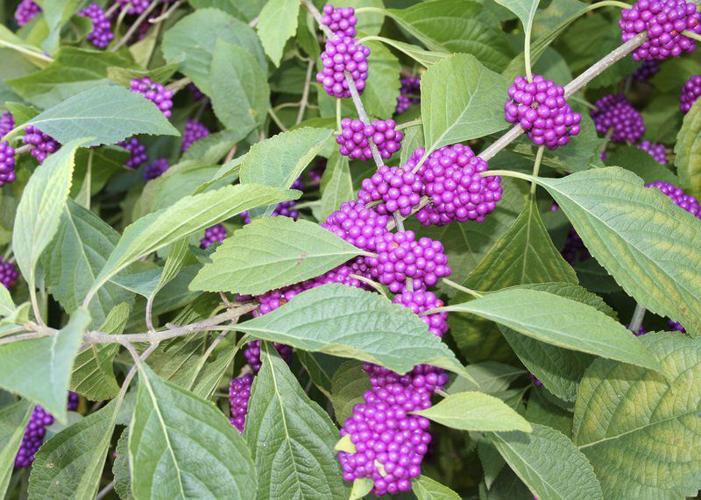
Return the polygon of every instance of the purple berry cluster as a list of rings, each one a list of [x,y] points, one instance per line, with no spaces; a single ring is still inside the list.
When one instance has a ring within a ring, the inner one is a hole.
[[[594,121],[595,126],[598,133],[604,135],[612,131],[611,140],[614,142],[620,142],[635,143],[642,137],[645,131],[645,125],[642,116],[622,94],[604,96],[595,103],[596,109],[591,112],[591,116]]]
[[[662,181],[657,181],[646,184],[646,187],[656,188],[673,201],[676,205],[685,210],[697,218],[701,219],[701,206],[698,201],[694,196],[686,194],[682,189],[672,184]]]
[[[637,147],[641,150],[646,152],[654,159],[659,163],[663,165],[667,165],[667,154],[665,146],[662,144],[653,143],[647,140],[641,142]]]
[[[401,78],[400,94],[398,97],[395,112],[397,114],[401,114],[408,110],[411,105],[420,103],[420,77],[411,75]]]
[[[352,159],[367,161],[372,158],[370,141],[376,145],[382,158],[387,159],[400,149],[404,134],[396,129],[396,123],[392,120],[376,120],[369,124],[365,124],[360,120],[353,120],[349,118],[344,118],[341,123],[341,132],[337,137],[340,153]]]
[[[205,125],[196,120],[188,119],[185,126],[181,147],[181,151],[184,152],[188,150],[192,145],[194,143],[208,136],[210,132]]]
[[[355,246],[366,251],[376,251],[376,239],[381,238],[387,233],[387,226],[389,222],[389,216],[381,215],[357,201],[349,201],[342,204],[338,210],[332,213],[322,225],[324,227],[343,239]]]
[[[647,32],[647,38],[643,44],[633,52],[633,58],[637,60],[662,60],[672,57],[677,57],[684,53],[692,52],[695,47],[695,41],[681,34],[684,30],[696,33],[701,33],[701,15],[697,10],[695,3],[682,0],[639,0],[629,9],[622,9],[619,23],[623,42],[626,42],[640,33]]]
[[[352,7],[338,8],[328,4],[323,7],[322,24],[328,27],[333,34],[337,36],[348,37],[355,37],[357,20],[355,16],[355,11]]]
[[[256,340],[248,343],[244,349],[243,355],[254,374],[258,373],[262,365],[260,356],[261,340]],[[278,343],[273,343],[273,345],[284,360],[289,363],[292,358],[292,348],[286,345]]]
[[[438,298],[433,292],[427,291],[412,291],[406,290],[392,298],[392,302],[403,306],[411,310],[414,314],[419,315],[429,328],[429,331],[440,338],[448,331],[448,312],[443,312],[427,315],[423,314],[427,311],[444,306],[443,301]]]
[[[112,33],[110,21],[105,14],[104,10],[97,3],[93,3],[79,12],[81,16],[89,18],[92,22],[92,30],[87,36],[87,40],[96,47],[102,49],[106,48],[114,38],[114,34]]]
[[[504,106],[505,118],[509,123],[518,124],[527,132],[529,137],[536,146],[544,146],[551,150],[567,144],[572,136],[579,135],[581,116],[570,108],[564,97],[564,88],[540,75],[535,75],[532,82],[521,76],[517,77],[508,91],[509,98]]]
[[[245,420],[247,413],[251,393],[251,389],[254,377],[251,373],[247,373],[231,380],[229,388],[230,418],[230,422],[239,432],[243,433],[245,425]]]
[[[125,163],[126,168],[136,169],[148,160],[147,148],[135,137],[132,137],[119,143],[118,145],[126,150],[130,153],[130,157]]]
[[[18,25],[23,26],[27,24],[37,15],[42,12],[41,8],[35,1],[31,0],[21,0],[16,9],[14,16],[16,21]]]
[[[390,215],[396,212],[406,218],[419,205],[423,189],[423,184],[417,174],[399,167],[382,166],[370,177],[363,180],[361,188],[358,194],[358,200],[367,206],[373,206],[374,210],[382,215]]]
[[[695,75],[686,81],[681,90],[680,103],[680,109],[685,115],[691,108],[699,97],[701,97],[701,75]]]
[[[647,81],[660,71],[660,62],[656,60],[645,60],[635,71],[632,76],[634,80],[641,82]]]
[[[325,48],[321,55],[323,69],[317,73],[316,78],[330,96],[340,98],[349,98],[351,94],[346,80],[345,73],[350,75],[359,94],[363,93],[368,75],[368,60],[370,53],[370,48],[358,43],[351,37],[334,36],[326,41]]]
[[[123,8],[128,6],[127,13],[131,15],[137,15],[142,13],[149,7],[152,2],[158,0],[116,0]]]
[[[3,112],[0,116],[0,138],[4,137],[8,133],[15,128],[15,123],[13,115],[9,112]]]
[[[19,273],[17,268],[15,264],[0,257],[0,284],[9,290],[14,287],[19,277]]]
[[[155,160],[149,165],[144,169],[144,178],[147,180],[151,180],[161,176],[164,172],[168,170],[170,166],[168,160],[163,158]]]
[[[57,141],[34,126],[28,126],[25,130],[25,134],[23,138],[23,144],[31,146],[30,153],[40,164],[51,154],[55,152],[59,149],[60,145]]]
[[[16,162],[15,153],[15,149],[11,146],[9,142],[0,142],[0,187],[6,184],[10,184],[16,180],[15,166]]]
[[[217,244],[221,244],[227,236],[227,232],[225,227],[221,224],[217,224],[210,227],[205,230],[204,237],[200,241],[200,248],[206,249],[213,245]]]
[[[148,77],[142,77],[144,78],[133,79],[130,84],[131,92],[142,94],[147,99],[153,102],[164,115],[165,117],[169,118],[172,114],[171,110],[173,106],[173,92],[164,87],[162,84],[155,82]]]
[[[424,195],[430,197],[430,203],[417,213],[417,218],[422,225],[444,225],[454,221],[464,222],[470,220],[481,222],[496,208],[496,203],[501,199],[503,191],[500,178],[495,176],[484,177],[481,175],[489,169],[487,163],[475,155],[468,146],[457,144],[438,149],[431,154],[419,171],[424,187]],[[423,154],[423,150],[419,149],[414,154],[410,164]]]

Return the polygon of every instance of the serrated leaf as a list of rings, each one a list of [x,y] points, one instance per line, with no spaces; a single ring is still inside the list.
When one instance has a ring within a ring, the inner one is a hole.
[[[338,209],[343,202],[353,199],[354,193],[348,158],[335,151],[327,162],[327,166],[322,176],[320,188],[321,192],[320,206],[318,214],[321,222],[325,221],[328,216],[333,212]]]
[[[31,290],[35,287],[35,270],[40,256],[58,231],[61,215],[67,199],[71,184],[76,149],[85,143],[86,139],[79,139],[63,146],[59,151],[49,156],[35,171],[25,188],[17,208],[14,226],[17,230],[13,231],[12,247],[19,267]]]
[[[584,454],[575,447],[571,440],[558,431],[545,426],[534,424],[532,433],[496,433],[488,435],[489,440],[493,443],[511,468],[539,500],[572,499],[603,499],[601,487],[591,465]]]
[[[139,134],[170,135],[180,135],[154,104],[141,95],[118,86],[101,86],[83,91],[48,109],[30,120],[26,125],[33,125],[63,144],[80,138],[89,137],[89,141],[83,141],[80,145],[91,146],[106,144],[114,144],[128,137]]]
[[[457,393],[463,391],[478,391],[490,394],[498,393],[507,389],[512,381],[525,373],[525,370],[501,363],[490,361],[484,361],[486,362],[470,364],[464,368],[471,375],[473,380],[469,380],[458,376],[446,391],[451,394]]]
[[[528,422],[500,399],[480,392],[470,391],[450,394],[432,406],[416,413],[438,423],[454,429],[470,431],[516,431],[531,432],[531,427]]]
[[[530,38],[532,28],[533,20],[535,16],[539,2],[539,0],[495,0],[499,4],[508,9],[515,14],[516,14],[521,22],[524,29],[524,35],[526,38]]]
[[[401,86],[400,77],[401,66],[399,61],[382,43],[375,41],[369,41],[365,43],[370,49],[368,77],[362,96],[362,100],[369,115],[380,118],[390,116],[394,113]]]
[[[256,143],[243,158],[240,167],[240,176],[242,184],[254,183],[283,188],[288,188],[297,178],[311,161],[321,150],[324,144],[332,135],[333,131],[329,129],[317,128],[301,128],[279,134],[262,142]],[[261,168],[262,164],[266,168]]]
[[[534,339],[559,347],[596,355],[654,369],[659,368],[657,361],[630,331],[607,315],[588,305],[543,291],[515,288],[511,288],[488,294],[466,303],[451,305],[443,309],[450,311],[471,313],[498,323]]]
[[[287,217],[265,217],[257,219],[246,225],[218,247],[212,256],[212,262],[205,264],[191,285],[192,290],[225,291],[256,295],[318,276],[363,253],[362,251],[317,224],[303,220],[296,221]]]
[[[697,197],[701,197],[701,105],[698,100],[696,102],[684,117],[682,126],[677,135],[677,140],[674,148],[675,156],[675,164],[682,183],[689,193]]]
[[[224,130],[213,133],[206,137],[195,142],[182,156],[182,160],[197,160],[208,165],[215,164],[222,160],[235,144],[244,139],[250,131],[246,130],[241,127],[237,127],[233,130]]]
[[[254,460],[258,475],[258,499],[297,498],[319,498],[342,499],[347,497],[347,491],[343,482],[341,472],[333,450],[338,437],[338,431],[325,412],[306,395],[284,361],[275,352],[271,345],[266,344],[261,347],[262,368],[255,379],[249,404],[244,434]]]
[[[131,479],[129,469],[128,434],[128,428],[121,433],[116,445],[113,458],[112,471],[114,478],[114,490],[122,500],[130,500],[134,498],[131,492]]]
[[[680,183],[679,178],[667,167],[659,163],[646,152],[635,147],[625,146],[619,146],[613,151],[609,153],[606,162],[608,164],[622,167],[633,172],[641,178],[646,183],[662,180],[676,185]]]
[[[597,260],[636,301],[654,313],[674,318],[684,324],[691,333],[701,332],[701,296],[696,292],[701,281],[701,221],[674,204],[657,190],[644,188],[639,177],[621,168],[610,167],[576,173],[561,179],[538,179],[538,183],[545,187],[567,216],[591,253]]]
[[[59,499],[66,498],[93,498],[98,491],[121,400],[113,400],[109,404],[56,434],[41,447],[32,466],[29,485],[29,495],[33,498]]]
[[[179,499],[198,497],[220,498],[224,497],[245,498],[254,498],[257,486],[255,469],[249,452],[242,437],[214,405],[175,385],[159,379],[147,365],[141,365],[139,371],[139,386],[134,414],[129,429],[129,460],[133,494],[136,499],[146,498]]]
[[[8,488],[14,467],[15,457],[20,447],[25,429],[33,410],[33,406],[27,400],[22,400],[0,409],[0,494],[4,499]]]
[[[554,428],[567,436],[572,436],[573,414],[550,401],[551,397],[546,397],[547,392],[537,390],[533,390],[529,395],[528,403],[525,415],[526,419],[533,424],[539,424]]]
[[[14,312],[16,308],[8,289],[4,287],[0,287],[0,317],[6,317],[11,316]]]
[[[258,36],[261,40],[264,50],[275,66],[279,66],[283,54],[283,50],[288,39],[292,37],[297,31],[298,14],[300,7],[300,3],[296,0],[268,0],[258,16],[259,20],[257,27]]]
[[[701,486],[701,479],[698,474],[701,467],[701,387],[698,383],[701,372],[701,348],[697,339],[690,339],[675,333],[666,332],[644,335],[641,340],[648,349],[656,355],[662,367],[660,373],[606,360],[596,360],[586,373],[581,385],[575,409],[574,434],[575,442],[591,461],[607,498],[679,498],[693,496]]]
[[[185,197],[168,207],[142,217],[127,227],[114,250],[110,255],[87,296],[91,296],[108,280],[132,263],[182,238],[242,212],[259,206],[272,204],[292,198],[287,192],[264,186],[250,184],[246,185],[227,186],[220,189]]]
[[[431,364],[462,373],[463,369],[451,351],[436,337],[429,334],[425,323],[407,309],[391,303],[379,295],[343,285],[332,284],[319,287],[302,293],[278,309],[265,315],[239,324],[236,329],[250,334],[255,338],[283,343],[304,350],[324,353],[376,363],[399,373],[405,373],[418,364]]]
[[[211,77],[211,96],[213,109],[217,117],[227,129],[241,129],[248,132],[259,126],[265,121],[270,104],[270,90],[264,70],[257,64],[254,58],[246,49],[220,39],[216,42],[212,56]]]
[[[90,317],[86,309],[80,308],[71,317],[67,325],[53,336],[16,342],[0,346],[0,386],[12,392],[17,393],[34,402],[41,405],[59,421],[65,424],[67,416],[66,400],[74,359],[82,341],[82,337],[90,322]]]
[[[371,389],[371,384],[366,372],[362,368],[362,364],[356,361],[345,361],[334,373],[331,382],[331,395],[330,399],[334,409],[334,413],[337,421],[342,424],[352,414],[352,409],[356,404],[363,403],[363,396],[365,392]]]
[[[262,47],[256,34],[246,23],[239,20],[218,9],[210,8],[202,8],[181,19],[164,33],[162,49],[165,58],[170,64],[182,60],[180,71],[192,79],[197,86],[207,95],[211,95],[210,72],[212,57],[216,44],[219,39],[238,46],[247,51],[253,56],[262,69],[266,69],[267,65]]]
[[[486,68],[473,56],[465,54],[456,54],[431,66],[421,79],[421,110],[426,149],[430,152],[443,146],[481,137],[507,128],[508,124],[503,117],[503,103],[507,88],[506,81],[499,75]]]
[[[426,476],[422,475],[412,481],[412,490],[416,495],[418,500],[459,500],[462,498],[457,493],[448,487]]]

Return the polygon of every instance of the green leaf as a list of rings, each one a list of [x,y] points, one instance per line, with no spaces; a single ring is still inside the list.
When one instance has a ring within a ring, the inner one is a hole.
[[[0,318],[3,317],[11,316],[14,312],[16,308],[8,289],[4,287],[0,287]]]
[[[531,35],[533,21],[539,4],[539,0],[494,0],[499,4],[508,9],[512,12],[517,15],[523,26],[525,39],[529,39]]]
[[[572,436],[572,431],[573,417],[572,413],[551,402],[552,397],[548,397],[545,391],[534,390],[529,395],[528,403],[525,416],[530,423],[535,424],[539,424],[554,428],[567,436]]]
[[[182,156],[182,160],[197,160],[207,165],[215,164],[222,160],[231,149],[236,144],[245,138],[250,131],[238,126],[235,130],[223,130],[213,133],[206,137],[195,142]]]
[[[121,434],[117,442],[114,453],[114,460],[112,466],[112,471],[114,478],[114,490],[122,500],[132,500],[133,496],[131,493],[131,480],[129,468],[128,435],[128,427]]]
[[[343,202],[348,201],[354,198],[354,193],[348,158],[335,151],[327,162],[327,166],[322,176],[320,188],[321,192],[320,207],[318,215],[320,221],[324,222],[330,214],[338,209]]]
[[[278,309],[268,314],[239,324],[236,329],[250,334],[255,338],[283,343],[302,350],[324,353],[376,363],[396,372],[405,373],[418,364],[431,364],[461,373],[463,369],[451,351],[436,337],[428,333],[426,324],[407,309],[395,304],[376,294],[350,287],[335,284],[319,287],[302,293]]]
[[[495,433],[488,436],[511,468],[539,500],[572,499],[603,499],[601,487],[592,467],[584,454],[575,447],[571,440],[558,431],[544,426],[533,424],[533,433]]]
[[[421,110],[426,147],[429,152],[444,146],[481,137],[507,128],[508,124],[503,117],[503,103],[507,88],[506,81],[499,75],[484,67],[474,56],[463,54],[456,54],[431,66],[422,78],[421,91]]]
[[[418,500],[459,500],[462,498],[456,492],[444,485],[426,476],[422,475],[412,481],[412,490],[416,495]]]
[[[93,401],[101,401],[114,398],[119,393],[119,385],[116,380],[113,368],[113,360],[119,349],[119,344],[109,344],[101,345],[91,344],[80,352],[76,357],[71,380],[70,389]],[[130,306],[126,303],[121,303],[111,309],[103,324],[99,328],[100,332],[112,334],[119,334],[123,332],[129,318]]]
[[[383,25],[384,17],[384,13],[379,13],[369,10],[356,13],[357,22],[356,29],[366,35],[375,35],[379,33]],[[366,7],[372,7],[381,9],[383,6],[383,0],[335,0],[333,4],[336,7],[353,7],[357,10]]]
[[[317,224],[303,220],[296,221],[287,217],[267,217],[254,220],[225,241],[214,252],[211,263],[205,264],[191,285],[192,290],[227,291],[245,294],[259,295],[267,291],[303,281],[320,275],[363,253],[362,251]]]
[[[59,44],[61,31],[64,26],[77,11],[81,3],[79,0],[45,0],[41,3],[43,16],[48,26],[49,33],[42,46],[46,53],[53,54],[57,49]]]
[[[264,50],[275,66],[279,66],[287,40],[293,36],[297,30],[298,15],[300,7],[299,1],[295,0],[268,0],[258,16],[259,20],[257,27],[258,35],[261,40]]]
[[[369,115],[381,118],[393,115],[396,107],[396,102],[399,95],[401,86],[400,79],[401,66],[399,60],[382,44],[376,41],[369,41],[365,43],[370,49],[368,77],[362,96],[362,100]]]
[[[214,405],[173,384],[159,379],[147,365],[141,365],[139,371],[139,385],[134,413],[129,429],[129,459],[133,494],[136,499],[148,498],[179,499],[198,497],[219,498],[227,497],[240,498],[254,498],[257,486],[255,469],[249,452],[242,437]]]
[[[50,292],[59,302],[65,311],[70,313],[79,307],[84,297],[119,240],[119,234],[95,214],[68,199],[68,203],[62,214],[60,227],[52,243],[52,251],[46,254],[46,279]],[[101,324],[116,305],[125,302],[129,303],[133,301],[130,293],[113,283],[109,283],[99,290],[95,300],[90,303],[89,311],[95,325]]]
[[[619,146],[613,151],[608,153],[607,164],[619,166],[633,172],[641,178],[646,183],[662,180],[676,185],[680,184],[679,178],[670,170],[653,159],[647,152],[632,146]]]
[[[165,59],[170,63],[182,62],[180,69],[182,73],[191,78],[197,86],[207,95],[211,95],[210,76],[210,69],[216,44],[219,39],[242,48],[250,53],[262,69],[266,69],[267,65],[263,51],[256,33],[245,23],[233,17],[218,9],[204,8],[184,17],[164,33],[162,49]]]
[[[399,25],[424,44],[429,50],[450,53],[465,53],[473,55],[483,64],[494,71],[501,71],[508,63],[512,53],[510,48],[500,30],[496,29],[491,21],[483,16],[483,5],[469,0],[435,0],[437,1],[421,2],[403,10],[389,9],[387,12]]]
[[[683,186],[694,196],[701,197],[701,105],[698,100],[687,113],[684,118],[682,126],[678,133],[676,143],[674,148],[675,156],[675,164]]]
[[[301,128],[281,133],[262,142],[256,143],[243,158],[240,168],[240,176],[242,184],[256,183],[281,188],[288,188],[297,178],[311,161],[321,150],[325,142],[332,136],[333,130],[321,128]],[[262,164],[266,168],[261,168]]]
[[[338,431],[324,410],[307,396],[286,364],[275,352],[271,345],[266,344],[261,347],[262,368],[255,379],[249,404],[244,434],[254,460],[258,475],[258,498],[319,498],[338,499],[347,498],[347,491],[344,485],[339,465],[333,450],[338,437]]]
[[[130,264],[182,238],[242,212],[263,205],[268,205],[292,198],[286,192],[264,186],[251,184],[247,185],[226,186],[220,189],[185,197],[168,207],[140,218],[125,229],[124,233],[97,278],[86,298],[87,301],[103,284]]]
[[[27,400],[22,400],[0,409],[0,494],[4,499],[7,491],[14,468],[15,457],[20,447],[25,429],[33,410],[33,406]]]
[[[364,498],[370,493],[374,486],[373,480],[366,478],[358,478],[353,481],[353,485],[348,500],[359,500]]]
[[[363,396],[366,391],[371,389],[371,385],[367,374],[362,368],[362,364],[356,361],[345,361],[334,373],[331,382],[331,395],[330,399],[333,406],[336,419],[339,423],[343,423],[351,415],[353,407],[357,404],[364,402]]]
[[[692,334],[701,332],[701,296],[696,292],[701,278],[701,223],[693,216],[676,205],[657,190],[644,188],[640,179],[631,173],[615,166],[576,173],[561,179],[538,179],[538,183],[545,187],[567,216],[591,253],[597,260],[636,301],[654,313],[680,321]]]
[[[13,232],[12,247],[19,267],[31,290],[35,288],[36,266],[42,253],[58,231],[61,215],[69,193],[74,165],[75,151],[87,141],[80,139],[64,145],[59,151],[49,156],[35,171],[25,188],[18,206],[14,226],[19,229]]]
[[[443,309],[450,311],[471,313],[496,322],[529,337],[555,346],[596,355],[654,369],[659,368],[657,361],[630,331],[610,317],[588,305],[543,291],[514,288],[491,293],[473,301],[448,306]],[[582,326],[586,324],[586,335],[583,334]]]
[[[188,0],[194,9],[203,9],[213,7],[221,10],[247,22],[252,21],[259,14],[267,0],[245,0],[241,1],[237,0]]]
[[[681,498],[694,496],[701,486],[701,477],[697,474],[701,467],[701,386],[697,383],[701,370],[701,346],[697,339],[690,339],[675,333],[644,334],[641,340],[657,357],[663,368],[659,373],[606,360],[596,360],[587,371],[581,385],[575,409],[574,432],[575,442],[591,461],[607,498]]]
[[[265,72],[256,62],[254,58],[246,49],[219,38],[216,43],[212,57],[211,76],[211,91],[212,105],[217,118],[229,129],[242,129],[248,132],[261,125],[265,121],[270,104],[270,91]]]
[[[528,422],[500,399],[483,393],[470,391],[450,394],[436,404],[426,409],[416,413],[445,426],[455,429],[470,431],[516,431],[531,432],[531,427]]]
[[[507,389],[513,380],[526,373],[522,368],[516,368],[512,366],[492,361],[484,361],[486,362],[470,364],[464,368],[472,376],[472,380],[461,377],[457,377],[447,390],[448,393],[452,394],[463,391],[478,391],[490,394],[498,393]]]
[[[65,423],[67,417],[66,398],[75,357],[82,341],[82,337],[90,322],[90,317],[86,310],[81,308],[74,313],[65,327],[52,336],[16,342],[0,346],[0,386],[12,392],[17,393],[34,402],[41,405],[59,421]]]
[[[109,404],[56,434],[41,447],[32,466],[29,485],[29,495],[33,498],[93,498],[98,490],[109,448],[121,400],[113,400]]]
[[[84,137],[89,137],[90,141],[83,141],[80,145],[93,146],[104,144],[114,144],[128,137],[138,134],[179,135],[178,131],[168,121],[154,104],[139,94],[117,86],[99,86],[79,93],[43,112],[29,121],[26,125],[33,125],[63,144]]]

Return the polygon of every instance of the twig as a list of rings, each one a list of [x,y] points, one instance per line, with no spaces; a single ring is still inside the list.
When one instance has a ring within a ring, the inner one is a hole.
[[[99,492],[96,497],[96,500],[101,500],[105,498],[114,488],[115,484],[114,480],[113,480],[101,490]]]
[[[29,332],[23,334],[19,334],[6,337],[0,338],[0,345],[3,345],[21,341],[37,339],[47,337],[54,335],[56,331],[52,329],[49,330],[45,329],[41,329],[41,330]]]
[[[327,38],[331,38],[335,36],[333,32],[322,22],[322,16],[318,9],[314,5],[310,0],[300,0],[305,7],[312,15],[316,21],[319,27],[324,33]]]
[[[165,20],[182,4],[182,0],[177,0],[169,9],[159,16],[155,18],[149,19],[149,24],[156,24],[161,22]]]
[[[125,34],[111,49],[111,51],[116,51],[126,44],[129,40],[139,28],[148,17],[154,9],[158,6],[159,2],[153,1],[140,15]]]
[[[646,308],[637,302],[629,327],[629,328],[633,333],[637,333],[640,329],[646,313]]]
[[[282,132],[288,131],[287,130],[287,129],[275,112],[270,108],[269,107],[268,112],[268,113],[274,122]]]
[[[476,298],[479,298],[483,296],[482,294],[476,291],[461,285],[453,281],[446,278],[442,278],[442,282],[447,285],[457,290],[468,294]]]
[[[314,61],[309,61],[306,74],[305,81],[305,85],[303,91],[302,97],[299,105],[298,116],[297,114],[296,125],[302,122],[307,105],[310,91],[312,74],[315,65]]]
[[[171,83],[166,86],[166,89],[170,90],[174,94],[188,85],[192,81],[189,77],[185,77]]]

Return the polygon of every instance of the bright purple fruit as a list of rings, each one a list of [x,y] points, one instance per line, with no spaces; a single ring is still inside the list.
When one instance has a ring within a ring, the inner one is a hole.
[[[351,37],[333,37],[326,41],[325,49],[321,55],[323,68],[316,76],[318,82],[323,85],[325,91],[332,97],[347,98],[351,95],[344,73],[349,73],[360,95],[363,92],[368,74],[368,58],[370,54],[370,48],[358,43]]]
[[[689,111],[696,101],[701,95],[701,75],[695,75],[686,81],[681,90],[680,103],[680,110],[685,114]]]
[[[150,180],[154,179],[161,176],[164,172],[168,170],[170,166],[167,159],[162,158],[155,160],[149,165],[144,169],[144,175],[145,179]]]
[[[342,204],[338,210],[332,213],[322,225],[324,227],[343,239],[357,247],[367,251],[374,251],[376,247],[376,240],[383,237],[387,232],[388,216],[378,214],[357,201],[349,201]]]
[[[358,193],[358,200],[367,205],[373,204],[373,209],[383,215],[390,215],[397,212],[405,218],[419,205],[423,189],[423,185],[418,175],[399,167],[382,166],[370,177],[363,180],[361,189]]]
[[[698,201],[694,196],[686,194],[682,189],[672,184],[662,181],[656,181],[651,183],[646,184],[646,187],[656,188],[672,200],[678,206],[700,219],[701,219],[701,207]]]
[[[681,34],[682,30],[701,34],[701,15],[698,11],[695,3],[682,0],[638,0],[631,8],[622,10],[619,24],[621,31],[622,40],[626,42],[640,33],[647,32],[648,36],[644,43],[632,53],[635,60],[662,60],[672,57],[677,57],[686,52],[692,52],[695,47],[695,41]]]
[[[196,120],[188,119],[186,123],[183,135],[181,150],[183,152],[187,151],[192,145],[194,143],[208,136],[210,132],[205,125]]]
[[[148,156],[146,146],[141,143],[137,138],[132,137],[117,144],[125,149],[130,153],[130,157],[125,163],[126,168],[136,169],[148,160]]]
[[[4,286],[8,290],[14,287],[19,277],[19,273],[17,268],[15,264],[0,257],[0,284]]]
[[[397,97],[396,114],[401,114],[408,110],[411,105],[420,103],[420,77],[411,75],[401,78],[400,96]]]
[[[654,159],[659,163],[663,165],[667,165],[667,154],[665,146],[662,144],[651,143],[650,141],[642,141],[638,146],[638,148],[646,152]]]
[[[123,8],[128,6],[127,13],[131,15],[135,15],[143,13],[150,5],[152,1],[158,1],[156,0],[116,0]]]
[[[92,22],[93,29],[87,36],[87,40],[96,47],[102,49],[106,48],[114,38],[114,35],[111,30],[111,25],[109,20],[106,16],[104,10],[97,3],[93,3],[79,12],[81,16],[89,18]]]
[[[0,186],[14,182],[16,179],[15,166],[16,162],[15,153],[15,149],[11,146],[9,142],[0,142]]]
[[[225,227],[221,224],[217,224],[206,229],[204,236],[200,241],[200,248],[206,249],[213,245],[217,244],[221,244],[227,236],[227,232]]]
[[[58,142],[34,126],[28,126],[25,130],[25,134],[23,138],[23,144],[31,146],[30,153],[40,164],[51,154],[55,152],[59,149],[60,145]]]
[[[516,77],[514,83],[508,90],[509,99],[504,106],[505,118],[509,123],[518,124],[526,131],[534,144],[538,146],[545,146],[549,149],[555,149],[568,143],[571,137],[580,133],[581,116],[570,108],[564,97],[564,88],[540,75],[535,75],[532,82],[521,76]]]
[[[427,291],[410,291],[407,290],[395,296],[391,302],[401,305],[409,309],[420,317],[428,326],[430,332],[440,338],[448,331],[448,312],[441,312],[428,315],[422,315],[425,312],[445,305],[433,292]]]
[[[258,373],[262,365],[260,356],[261,352],[260,350],[261,344],[261,340],[255,340],[246,344],[243,353],[249,365],[253,371],[253,373]],[[275,343],[273,345],[283,359],[289,363],[292,358],[292,347],[283,344]]]
[[[0,138],[4,137],[8,133],[15,128],[15,122],[13,116],[10,112],[3,112],[0,116]]]
[[[357,20],[355,16],[355,10],[351,7],[335,7],[329,4],[324,6],[322,16],[322,23],[330,29],[336,36],[355,37]]]
[[[387,159],[400,149],[404,134],[396,129],[396,123],[392,120],[377,120],[365,125],[362,121],[346,118],[341,121],[341,132],[337,137],[340,153],[352,159],[367,160],[373,158],[370,146],[370,140],[375,144],[381,157]]]
[[[33,0],[21,0],[16,9],[14,16],[16,21],[18,25],[23,26],[27,24],[37,15],[42,11],[41,7]]]
[[[132,79],[130,86],[132,92],[141,94],[146,98],[154,103],[163,114],[168,118],[172,115],[171,111],[173,104],[172,100],[173,92],[164,87],[162,84],[155,82],[148,77],[144,77],[137,79]]]
[[[611,141],[615,142],[625,142],[632,143],[636,142],[641,138],[645,131],[645,125],[642,116],[631,104],[623,94],[616,95],[608,95],[596,101],[595,105],[596,109],[591,112],[591,116],[594,121],[596,129],[599,134],[606,135],[612,129]]]
[[[252,383],[255,377],[249,373],[231,380],[229,388],[230,416],[230,422],[239,432],[243,433],[245,425],[245,421],[248,409],[248,404],[250,399]]]
[[[400,384],[406,387],[412,387],[417,390],[424,390],[432,393],[444,387],[450,379],[443,369],[433,366],[425,364],[419,365],[406,374],[402,375],[375,364],[369,363],[363,363],[363,370],[369,375],[371,386],[375,389],[386,387],[392,384]]]

